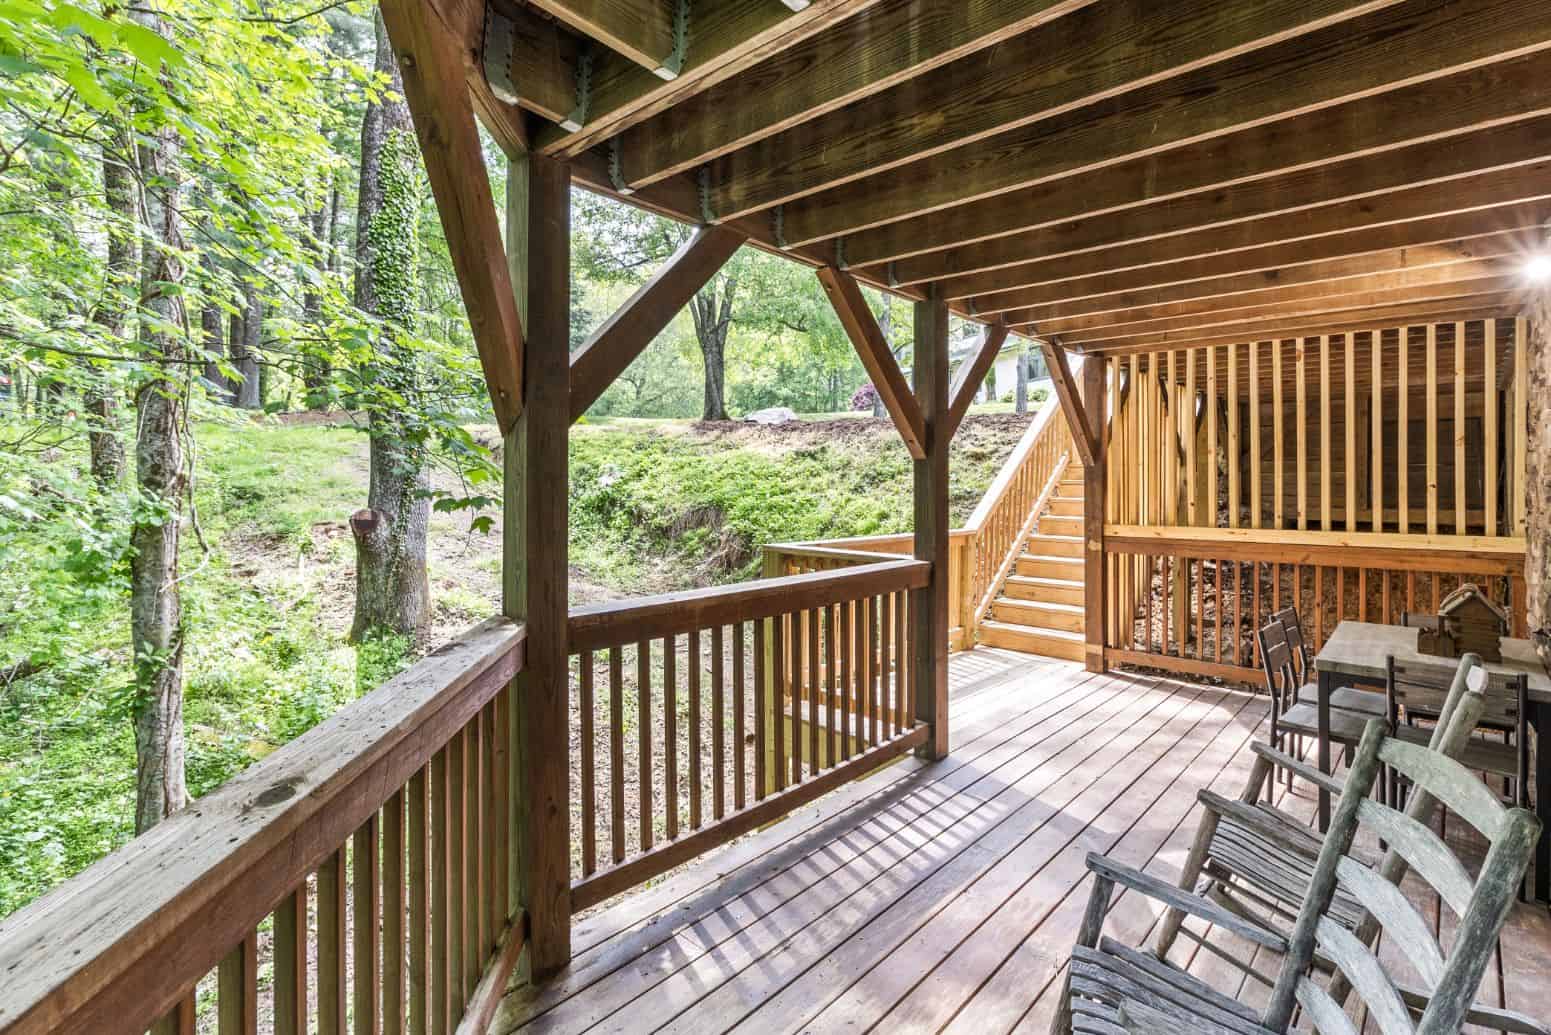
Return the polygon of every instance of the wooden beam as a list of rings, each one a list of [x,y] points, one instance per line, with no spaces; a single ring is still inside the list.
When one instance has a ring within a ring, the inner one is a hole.
[[[1198,331],[1209,334],[1219,325],[1240,324],[1263,319],[1288,319],[1329,313],[1335,319],[1340,312],[1411,302],[1424,303],[1511,291],[1522,285],[1522,276],[1515,271],[1498,275],[1410,287],[1313,296],[1305,299],[1239,306],[1231,298],[1220,301],[1223,307],[1152,319],[1132,318],[1141,314],[1123,313],[1101,317],[1106,322],[1087,325],[1085,321],[1053,321],[1061,326],[1041,325],[1041,330],[1058,331],[1070,342],[1090,347],[1107,340],[1146,334]],[[1080,322],[1086,326],[1070,326]]]
[[[919,461],[926,459],[923,409],[906,383],[891,349],[868,306],[855,279],[846,273],[827,266],[818,270],[818,276],[839,318],[912,457]],[[918,344],[917,366],[920,361]]]
[[[674,80],[665,80],[630,59],[605,52],[594,57],[588,121],[578,131],[549,126],[536,134],[536,146],[545,153],[575,157],[637,123],[659,113],[720,82],[748,73],[757,63],[772,54],[785,50],[872,5],[878,0],[815,0],[798,10],[774,0],[721,0],[715,3],[690,4],[689,45]]]
[[[578,420],[653,339],[663,330],[701,288],[723,267],[747,238],[733,229],[717,227],[700,227],[669,260],[590,336],[570,358],[570,421]]]
[[[1002,43],[994,51],[935,70],[877,96],[809,121],[713,163],[711,203],[716,212],[736,216],[945,153],[1068,115],[1080,107],[1112,100],[1125,92],[1143,90],[1311,30],[1329,27],[1387,3],[1326,0],[1301,6],[1289,0],[1267,0],[1250,8],[1168,2],[1140,8],[1117,0],[1104,0]],[[830,236],[816,231],[820,221],[799,218],[803,240]],[[925,107],[931,117],[917,117]]]
[[[1000,314],[1006,319],[1021,323],[1206,303],[1228,297],[1253,301],[1298,297],[1301,291],[1340,290],[1357,281],[1423,282],[1428,278],[1480,276],[1508,265],[1503,260],[1526,254],[1523,231],[1512,231],[1463,241],[1404,248],[1166,284],[1087,293],[1094,288],[1110,287],[1122,281],[1117,275],[1111,283],[1095,279],[1069,288],[1055,285],[980,296],[974,300],[977,311]],[[1071,290],[1071,297],[1058,297]]]
[[[585,117],[586,97],[579,88],[583,63],[591,60],[587,44],[550,19],[537,16],[525,4],[509,10],[492,6],[482,40],[484,73],[492,95],[505,104],[518,106],[559,124],[579,126]]]
[[[1241,343],[1246,341],[1296,337],[1390,328],[1404,324],[1417,325],[1432,322],[1484,319],[1517,312],[1523,304],[1522,291],[1496,295],[1485,295],[1455,300],[1444,300],[1434,305],[1410,303],[1352,311],[1332,316],[1327,314],[1280,320],[1268,320],[1220,326],[1210,336],[1186,331],[1175,340],[1169,335],[1148,335],[1110,340],[1074,350],[1083,353],[1125,354],[1135,352],[1146,352],[1165,347],[1199,346]]]
[[[1418,11],[1413,4],[1394,7],[1158,82],[1086,109],[1078,108],[984,140],[955,141],[951,122],[940,118],[940,98],[923,93],[906,110],[928,104],[933,115],[918,122],[932,130],[924,142],[911,132],[878,132],[875,124],[846,137],[826,137],[822,161],[797,161],[789,150],[780,161],[749,162],[740,152],[712,163],[707,203],[719,217],[732,217],[783,203],[787,238],[805,243],[1072,175],[1081,171],[1349,102],[1370,109],[1372,94],[1389,90],[1380,119],[1360,130],[1391,143],[1484,124],[1517,107],[1515,94],[1520,85],[1541,93],[1530,80],[1544,74],[1544,63],[1529,62],[1538,72],[1502,58],[1551,46],[1551,26],[1539,13],[1511,0],[1459,0]],[[1506,75],[1500,91],[1488,89],[1466,97],[1467,84],[1482,85],[1482,62],[1501,62],[1487,78]],[[1322,140],[1303,139],[1300,144],[1333,158]],[[1460,73],[1455,86],[1431,87],[1429,81]],[[960,145],[923,158],[936,140]]]
[[[950,402],[945,423],[945,435],[950,439],[955,435],[980,386],[1005,344],[1009,332],[1005,325],[998,323],[989,325],[985,328],[984,337],[975,355],[966,359],[954,376],[949,391]]]
[[[626,130],[617,140],[622,177],[633,186],[646,185],[674,173],[690,171],[712,159],[878,93],[921,74],[995,47],[995,52],[969,64],[980,70],[988,63],[1002,63],[999,55],[1013,37],[1095,2],[1091,0],[1025,0],[968,6],[951,18],[926,17],[918,0],[883,0],[851,18],[770,57],[745,74],[729,78]]]
[[[1094,441],[1089,432],[1089,421],[1080,398],[1063,348],[1048,339],[1040,339],[1040,345],[1059,402],[1067,419],[1075,446],[1085,467],[1097,464],[1097,452]]]
[[[385,0],[381,10],[402,70],[405,92],[498,424],[504,433],[512,428],[524,405],[522,324],[518,316],[470,97],[463,75],[463,60],[458,43],[425,5],[414,0]]]
[[[1116,240],[1113,245],[1050,258],[1029,260],[1025,251],[1007,251],[999,268],[944,279],[944,291],[964,297],[1146,267],[1168,266],[1143,275],[1165,282],[1191,278],[1188,272],[1167,277],[1186,260],[1221,257],[1218,263],[1200,262],[1196,268],[1239,273],[1395,246],[1393,242],[1421,238],[1435,241],[1439,226],[1470,228],[1460,237],[1515,226],[1521,215],[1551,210],[1551,189],[1532,180],[1551,171],[1551,163],[1538,163],[1503,174],[1490,174],[1475,180],[1468,192],[1451,195],[1432,185],[1385,196],[1381,204],[1368,200],[1342,202],[1303,212],[1288,213],[1250,222],[1186,232],[1137,244]],[[1414,220],[1433,220],[1440,216],[1458,217],[1434,222],[1430,228],[1394,226]],[[1485,210],[1502,207],[1512,211],[1501,215]]]
[[[1085,666],[1089,672],[1105,671],[1105,618],[1107,610],[1104,529],[1106,511],[1106,467],[1107,453],[1106,432],[1108,425],[1106,362],[1096,357],[1083,362],[1083,404],[1086,420],[1082,437],[1091,440],[1093,458],[1084,465],[1084,592]],[[1179,416],[1182,397],[1176,392],[1173,396],[1174,413]],[[1170,486],[1171,508],[1177,499],[1176,484]],[[1168,436],[1168,446],[1172,457],[1175,439],[1172,434]]]
[[[1429,205],[1424,214],[1467,208],[1471,189],[1482,175],[1504,173],[1548,158],[1551,117],[1540,117],[1346,159],[1345,141],[1361,142],[1357,133],[1331,125],[1340,109],[1183,148],[1162,156],[1126,162],[1085,175],[1083,191],[1062,190],[1062,183],[1049,183],[845,237],[847,261],[859,267],[891,261],[897,282],[916,283],[998,266],[1003,255],[1055,255],[1294,213],[1318,214],[1322,206],[1367,200],[1369,209],[1382,214],[1396,191]],[[1304,141],[1304,147],[1292,150],[1283,142],[1291,136]],[[1099,218],[1124,212],[1126,218]],[[1378,110],[1377,98],[1366,110]]]
[[[627,58],[662,80],[676,79],[683,62],[687,46],[688,4],[673,0],[529,0],[534,6],[545,11],[582,34],[604,44],[612,51]],[[683,16],[683,25],[676,25],[676,16]]]
[[[913,370],[915,389],[922,403],[925,452],[914,461],[914,556],[932,564],[928,586],[912,593],[909,615],[913,634],[913,650],[910,667],[917,720],[927,724],[932,731],[923,751],[931,759],[945,758],[950,748],[947,667],[949,611],[949,436],[945,434],[948,405],[949,310],[940,296],[916,304],[914,315],[915,355]]]
[[[526,666],[517,678],[513,696],[516,824],[512,834],[518,847],[515,885],[529,921],[528,942],[531,971],[538,980],[570,963],[570,794],[567,755],[555,748],[569,740],[567,511],[569,403],[569,171],[567,165],[537,154],[511,161],[507,181],[508,252],[530,332],[525,358],[526,408],[504,439],[503,528],[503,614],[526,625]]]

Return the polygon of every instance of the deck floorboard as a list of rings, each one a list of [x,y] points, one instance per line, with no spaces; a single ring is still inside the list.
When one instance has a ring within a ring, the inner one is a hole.
[[[1205,786],[1232,797],[1241,792],[1268,709],[1264,697],[1135,674],[1088,675],[1071,666],[983,648],[951,659],[953,726],[950,757],[935,764],[909,758],[833,794],[679,874],[577,920],[573,964],[542,988],[516,983],[502,1003],[491,1033],[716,1032],[941,1031],[973,1034],[1046,1032],[1088,889],[1084,857],[1096,850],[1170,880],[1178,875],[1200,816],[1195,792]],[[1513,917],[1483,996],[1539,1018],[1551,1017],[1551,916],[1544,906],[1520,904]],[[1219,931],[1192,925],[1170,957],[1223,990],[1262,1002],[1267,991],[1224,960],[1223,952],[1274,976],[1277,959]],[[1159,910],[1123,892],[1112,906],[1105,933],[1138,946],[1151,939]],[[1301,785],[1277,790],[1282,807],[1305,819],[1314,815],[1313,795]]]

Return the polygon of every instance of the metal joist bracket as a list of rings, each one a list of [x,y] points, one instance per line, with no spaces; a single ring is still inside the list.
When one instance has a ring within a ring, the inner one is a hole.
[[[661,79],[669,81],[677,78],[683,68],[687,53],[689,25],[689,10],[690,0],[674,0],[674,10],[672,28],[674,45],[671,53],[664,58],[660,66],[653,71]]]
[[[710,167],[702,167],[699,171],[697,179],[697,192],[701,218],[703,223],[709,225],[714,224],[718,221],[710,202]]]
[[[586,46],[578,53],[576,71],[576,105],[566,118],[560,122],[561,128],[568,132],[579,132],[583,127],[590,110],[593,58],[590,46]]]
[[[789,246],[784,234],[784,205],[777,205],[772,211],[771,217],[774,242],[778,248],[786,250]]]
[[[608,173],[610,181],[616,192],[623,196],[628,196],[634,193],[634,188],[630,186],[623,176],[620,142],[620,138],[616,136],[609,141]]]
[[[843,236],[835,238],[834,253],[834,267],[839,270],[845,270],[849,268],[845,258],[845,240]]]
[[[511,19],[497,11],[495,5],[487,0],[485,14],[482,54],[483,72],[493,95],[505,104],[514,105],[518,102],[517,88],[512,78],[512,69],[515,46],[515,26]]]

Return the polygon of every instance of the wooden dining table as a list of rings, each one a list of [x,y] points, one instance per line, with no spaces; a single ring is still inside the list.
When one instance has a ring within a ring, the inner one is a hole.
[[[1334,690],[1345,685],[1385,688],[1388,657],[1401,662],[1447,664],[1451,660],[1418,652],[1418,629],[1350,620],[1341,622],[1316,654],[1317,691],[1317,765],[1322,772],[1331,773],[1330,699]],[[1528,675],[1529,722],[1535,732],[1534,787],[1535,810],[1543,825],[1535,857],[1535,898],[1551,900],[1551,792],[1551,751],[1540,750],[1547,730],[1551,730],[1551,679],[1529,639],[1504,638],[1501,642],[1502,662],[1486,664],[1492,672]],[[1329,826],[1330,792],[1320,790],[1318,816],[1321,831]]]

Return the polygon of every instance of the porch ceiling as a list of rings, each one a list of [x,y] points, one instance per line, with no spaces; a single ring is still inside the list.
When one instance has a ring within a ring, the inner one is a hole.
[[[480,111],[504,145],[571,157],[576,182],[691,223],[730,224],[762,247],[914,297],[939,284],[958,314],[1086,350],[1134,350],[1514,313],[1521,309],[1521,269],[1551,211],[1551,11],[1515,0],[1262,0],[1256,3],[1180,0],[1010,0],[965,5],[944,0],[740,0],[694,5],[674,0],[498,0],[492,20],[479,0],[429,0],[464,42]]]

